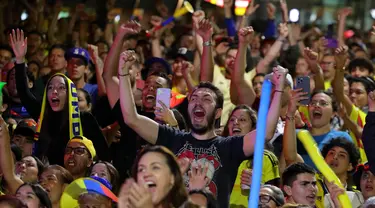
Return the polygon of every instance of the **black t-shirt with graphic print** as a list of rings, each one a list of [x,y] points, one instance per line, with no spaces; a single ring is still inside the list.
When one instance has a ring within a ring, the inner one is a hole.
[[[198,140],[193,137],[191,133],[181,131],[163,125],[159,125],[159,129],[158,138],[156,144],[158,145],[162,145],[170,149],[178,158],[182,158],[186,157],[193,161],[192,165],[201,163],[204,168],[205,163],[209,162],[208,176],[211,180],[207,186],[216,197],[219,203],[219,207],[223,208],[229,207],[229,199],[235,180],[237,174],[237,170],[242,161],[246,160],[246,157],[243,151],[243,136],[239,137],[225,137],[217,136],[208,140]],[[188,183],[188,178],[186,173],[184,179],[186,186]]]

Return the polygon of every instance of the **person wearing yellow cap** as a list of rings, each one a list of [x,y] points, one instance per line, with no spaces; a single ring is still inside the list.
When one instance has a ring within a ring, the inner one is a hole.
[[[92,142],[92,141],[83,136],[76,136],[71,139],[67,145],[65,149],[64,160],[64,166],[72,175],[74,179],[77,179],[85,176],[87,171],[88,171],[96,157],[96,151]]]

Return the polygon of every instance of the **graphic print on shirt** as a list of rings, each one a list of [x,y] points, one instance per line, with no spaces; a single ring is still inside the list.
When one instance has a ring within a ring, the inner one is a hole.
[[[194,147],[187,141],[184,146],[178,151],[177,156],[179,159],[184,158],[188,158],[191,162],[189,172],[193,168],[200,166],[204,168],[207,163],[208,165],[208,170],[207,175],[209,182],[207,187],[213,195],[217,196],[217,186],[213,179],[216,171],[222,166],[219,155],[218,154],[217,149],[214,144],[207,148],[199,147]],[[188,186],[189,182],[189,177],[186,172],[183,177],[185,185]]]

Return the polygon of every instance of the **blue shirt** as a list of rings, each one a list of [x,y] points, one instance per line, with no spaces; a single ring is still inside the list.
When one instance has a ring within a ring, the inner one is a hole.
[[[351,137],[350,137],[348,133],[341,131],[332,130],[326,134],[321,135],[317,136],[313,136],[314,139],[317,144],[320,151],[321,151],[326,144],[329,143],[330,140],[337,138],[343,138],[351,142],[353,142]],[[301,142],[298,141],[297,144],[297,150],[298,152],[304,160],[304,162],[308,165],[312,166],[313,168],[317,169],[315,165],[310,157],[307,153]],[[298,134],[298,129],[297,132]]]
[[[95,104],[97,98],[98,92],[98,85],[94,84],[92,84],[86,83],[83,88],[85,90],[90,94],[93,105]]]

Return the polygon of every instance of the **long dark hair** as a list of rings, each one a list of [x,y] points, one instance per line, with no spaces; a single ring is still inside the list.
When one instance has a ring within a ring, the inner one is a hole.
[[[169,168],[174,177],[174,184],[172,188],[167,195],[164,200],[165,201],[174,206],[172,207],[179,207],[187,201],[188,197],[188,196],[185,185],[184,184],[182,175],[180,171],[180,168],[177,162],[177,158],[175,156],[170,150],[165,147],[157,145],[155,146],[147,146],[141,151],[139,153],[137,157],[133,166],[132,173],[132,177],[136,180],[137,180],[138,164],[141,158],[146,154],[152,152],[158,153],[162,154],[165,158],[167,162]]]
[[[21,187],[22,188],[24,186],[30,186],[33,191],[38,198],[40,202],[40,207],[51,208],[52,208],[52,204],[48,196],[48,193],[38,184],[29,183],[25,183],[19,187],[16,192],[17,193]]]
[[[255,111],[250,107],[242,104],[235,107],[230,114],[228,118],[228,120],[224,128],[222,136],[229,136],[229,130],[228,126],[230,118],[231,118],[235,111],[243,109],[244,110],[247,112],[252,122],[252,130],[256,128],[257,120],[257,116]]]

